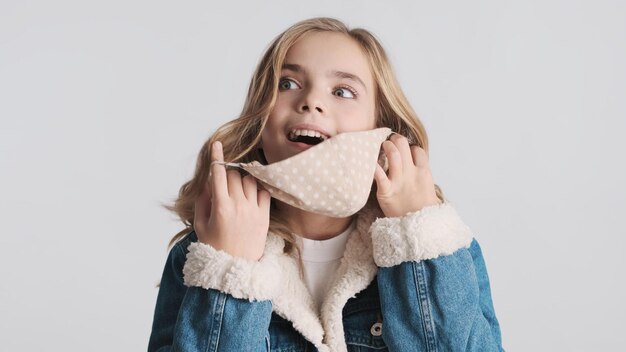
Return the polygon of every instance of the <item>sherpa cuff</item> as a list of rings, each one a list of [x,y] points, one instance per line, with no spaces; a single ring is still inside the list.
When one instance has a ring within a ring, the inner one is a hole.
[[[250,301],[257,300],[269,300],[276,295],[279,285],[279,275],[275,274],[280,271],[275,260],[270,256],[264,256],[257,262],[233,256],[221,250],[217,250],[210,245],[199,242],[194,242],[188,246],[187,259],[183,268],[185,286],[198,286],[207,289],[215,289],[229,294],[236,298],[246,299]]]
[[[458,215],[454,207],[449,202],[428,206],[418,211],[409,213],[401,217],[385,218],[377,218],[370,227],[370,232],[372,237],[374,262],[380,267],[390,267],[406,261],[417,261],[435,258],[444,255],[448,255],[463,247],[469,247],[473,238],[471,231]]]

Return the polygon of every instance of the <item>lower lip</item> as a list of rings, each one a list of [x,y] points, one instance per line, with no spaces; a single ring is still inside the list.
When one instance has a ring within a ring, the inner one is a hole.
[[[315,145],[310,145],[305,143],[289,141],[289,145],[294,147],[295,148],[300,150],[304,150],[309,149],[309,148],[314,146]]]

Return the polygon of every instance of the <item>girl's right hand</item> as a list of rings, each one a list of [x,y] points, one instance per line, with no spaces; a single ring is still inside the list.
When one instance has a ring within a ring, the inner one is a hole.
[[[195,202],[194,221],[193,226],[200,242],[207,244],[218,250],[224,251],[231,255],[251,260],[258,261],[263,254],[269,226],[270,194],[266,189],[257,190],[257,181],[253,176],[247,175],[242,178],[238,170],[227,171],[224,164],[212,163],[209,178],[205,185],[202,193]],[[223,154],[221,142],[213,142],[211,161],[218,160],[223,162]]]

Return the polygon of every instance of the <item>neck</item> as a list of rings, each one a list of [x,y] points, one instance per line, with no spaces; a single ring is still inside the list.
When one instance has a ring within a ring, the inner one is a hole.
[[[330,217],[325,215],[309,212],[292,206],[283,202],[277,200],[277,208],[280,213],[285,215],[289,227],[291,231],[301,237],[314,240],[326,240],[335,237],[345,231],[350,225],[354,216],[340,218]]]

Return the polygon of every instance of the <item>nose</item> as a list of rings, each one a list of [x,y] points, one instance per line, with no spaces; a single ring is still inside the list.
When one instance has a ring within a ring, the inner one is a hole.
[[[298,108],[299,112],[311,112],[314,108],[318,113],[322,113],[326,110],[320,94],[313,89],[308,89],[303,95],[302,99],[299,103],[299,107]]]

